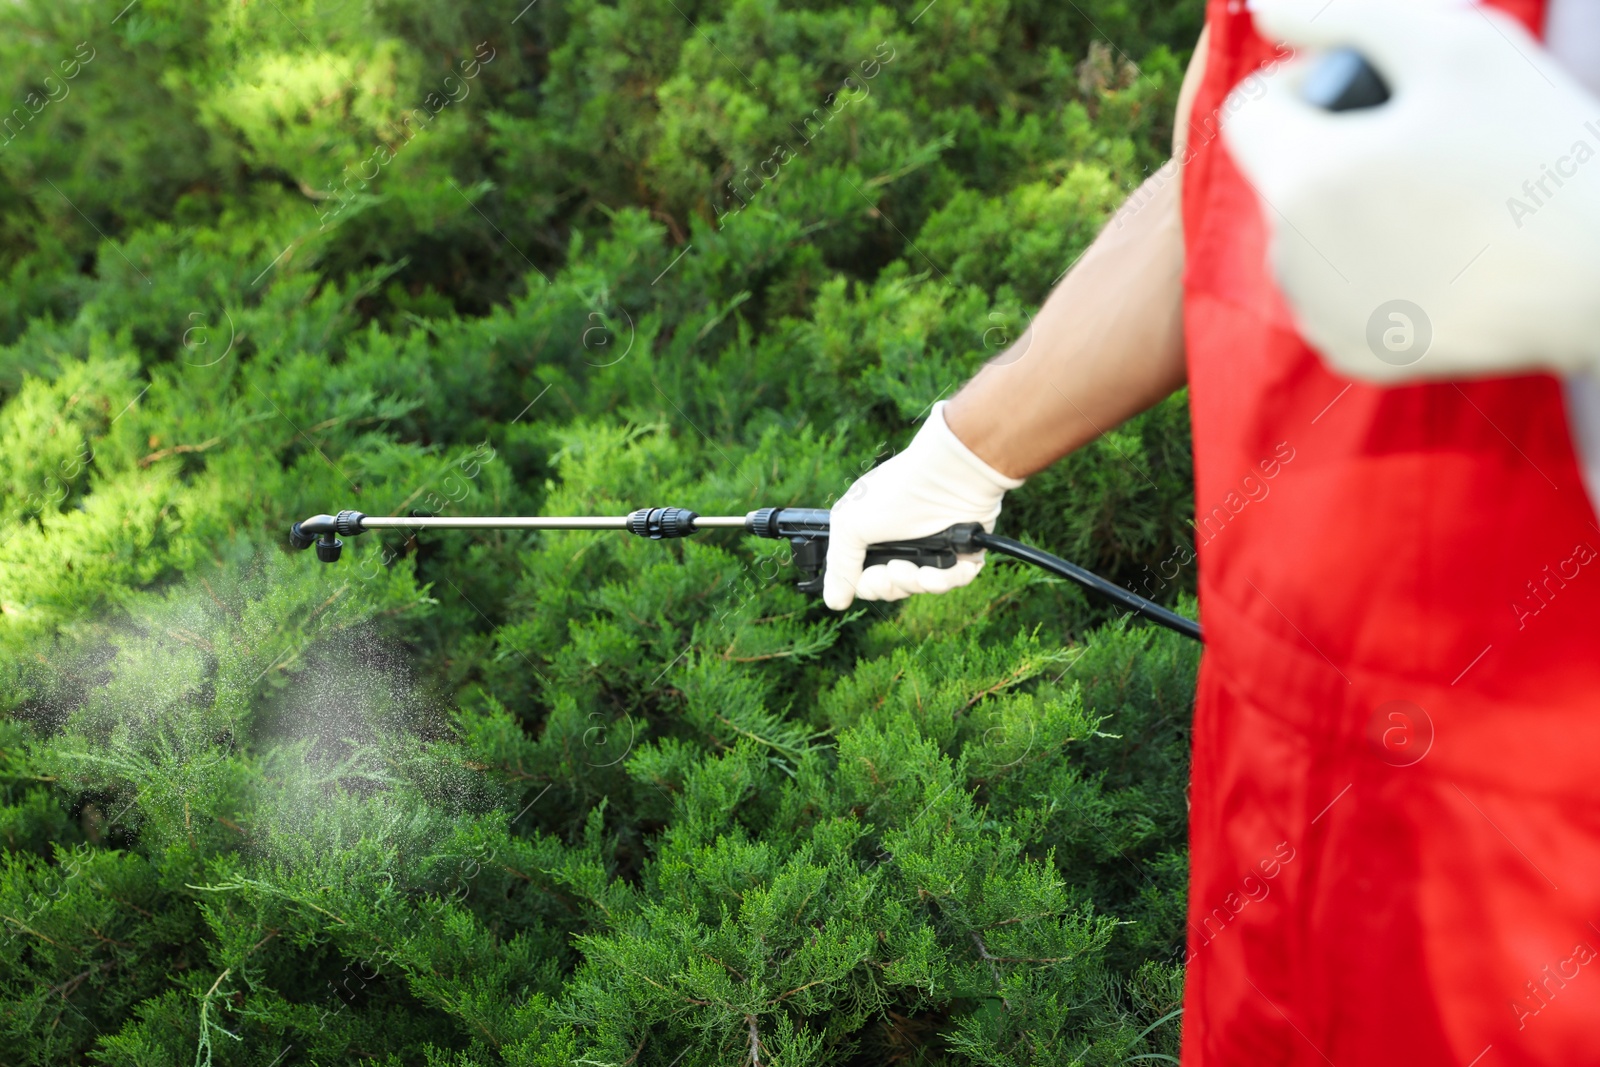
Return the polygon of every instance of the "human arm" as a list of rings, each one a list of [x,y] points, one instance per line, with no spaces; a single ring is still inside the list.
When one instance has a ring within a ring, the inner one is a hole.
[[[842,610],[855,597],[892,600],[918,592],[942,592],[975,577],[982,557],[968,557],[946,571],[903,563],[860,569],[866,544],[931,535],[959,522],[977,521],[992,529],[1004,493],[1032,474],[1167,396],[1183,384],[1181,170],[1171,162],[1133,194],[1050,295],[1027,331],[969,381],[950,401],[937,405],[908,449],[858,480],[834,506],[824,595],[830,607]],[[1206,38],[1203,33],[1183,82],[1175,118],[1174,158],[1181,160],[1195,86],[1203,72]]]

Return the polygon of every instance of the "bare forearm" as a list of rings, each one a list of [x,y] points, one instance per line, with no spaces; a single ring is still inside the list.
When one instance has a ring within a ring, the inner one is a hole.
[[[1190,115],[1207,60],[1209,32],[1202,32],[1182,84],[1174,116],[1173,162],[1148,180],[1128,201],[1048,299],[1027,334],[973,378],[944,409],[946,422],[959,439],[1001,473],[1014,477],[1030,475],[1152,405],[1183,385],[1186,376],[1181,307],[1184,252],[1181,213],[1181,160],[1186,159]]]
[[[1028,331],[1003,353],[984,367],[946,406],[945,417],[952,431],[972,450],[1000,472],[1017,478],[1032,474],[1169,395],[1186,381],[1181,307],[1183,256],[1179,185],[1171,165],[1145,183],[1047,299]]]

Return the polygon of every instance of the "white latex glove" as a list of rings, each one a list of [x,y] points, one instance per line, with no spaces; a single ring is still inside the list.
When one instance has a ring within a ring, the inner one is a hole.
[[[868,600],[898,600],[915,593],[942,593],[971,582],[983,565],[983,553],[963,554],[952,568],[919,567],[904,559],[861,569],[867,545],[930,536],[958,523],[977,522],[992,532],[1005,492],[1023,485],[1023,480],[999,474],[963,444],[947,426],[940,401],[906,449],[857,480],[832,507],[823,595],[828,608],[844,611],[856,597]]]
[[[1313,57],[1301,57],[1241,84],[1223,107],[1226,145],[1263,202],[1272,268],[1305,336],[1339,374],[1381,383],[1503,374],[1530,370],[1575,371],[1600,366],[1600,100],[1581,87],[1517,22],[1495,10],[1442,0],[1253,0],[1252,9],[1259,32],[1303,50],[1349,45],[1365,55],[1389,85],[1393,98],[1377,108],[1331,113],[1303,102],[1298,89]]]

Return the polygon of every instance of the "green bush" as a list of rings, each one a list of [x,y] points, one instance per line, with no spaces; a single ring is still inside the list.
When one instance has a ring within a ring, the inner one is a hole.
[[[143,0],[124,9],[22,0],[0,16],[0,476],[0,1020],[8,1063],[554,1065],[1042,1064],[1173,1061],[1179,1031],[1188,713],[1198,652],[1181,638],[1128,622],[1073,588],[1000,560],[964,591],[834,614],[795,591],[781,545],[727,532],[656,544],[607,533],[364,535],[327,568],[283,546],[288,523],[316,511],[601,514],[666,502],[726,514],[771,504],[822,506],[907,440],[922,413],[1004,344],[1129,189],[1163,159],[1182,62],[1199,28],[1199,1],[909,3],[537,3],[492,12],[422,0],[346,3]],[[1005,529],[1192,610],[1192,574],[1147,584],[1188,538],[1188,427],[1178,396],[1030,482],[1008,505]]]

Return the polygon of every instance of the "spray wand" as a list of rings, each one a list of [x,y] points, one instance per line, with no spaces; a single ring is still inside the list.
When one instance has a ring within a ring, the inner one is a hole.
[[[340,559],[344,537],[376,529],[497,529],[622,530],[655,540],[683,537],[704,529],[741,529],[754,536],[789,540],[794,562],[802,576],[796,587],[808,595],[822,592],[831,516],[827,509],[765,507],[741,516],[702,516],[686,508],[641,508],[623,516],[581,517],[375,517],[351,510],[313,516],[291,526],[289,543],[298,550],[315,546],[319,560],[329,564]],[[864,567],[903,559],[918,566],[953,567],[960,554],[988,550],[1008,555],[1065,578],[1160,625],[1198,641],[1203,639],[1199,625],[1086,569],[1034,547],[985,531],[979,523],[962,523],[928,537],[868,545]]]
[[[617,529],[658,540],[686,536],[700,529],[733,528],[764,537],[789,540],[802,579],[797,586],[804,593],[821,594],[831,512],[824,509],[762,508],[743,516],[702,516],[683,508],[648,508],[618,517],[495,517],[465,518],[415,517],[371,517],[349,509],[334,515],[318,515],[291,526],[290,541],[297,550],[315,546],[319,559],[328,564],[339,559],[343,536],[357,535],[369,529]],[[985,549],[1008,555],[1070,580],[1162,626],[1197,640],[1202,640],[1200,624],[1160,606],[1081,567],[1032,546],[984,531],[978,523],[958,524],[930,537],[871,545],[865,554],[865,567],[901,558],[920,566],[952,567],[960,554]],[[1359,52],[1340,47],[1321,56],[1301,89],[1303,99],[1333,113],[1381,106],[1391,97],[1384,78]]]

